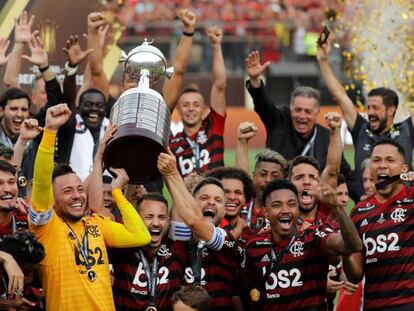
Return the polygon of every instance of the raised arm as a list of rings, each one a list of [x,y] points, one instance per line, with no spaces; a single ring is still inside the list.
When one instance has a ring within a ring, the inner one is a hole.
[[[13,48],[10,57],[9,61],[7,64],[3,80],[4,85],[8,88],[11,87],[19,87],[19,76],[22,62],[21,58],[23,54],[24,50],[24,45],[30,42],[31,38],[31,28],[33,24],[34,20],[34,14],[28,19],[27,11],[23,11],[18,18],[15,19],[14,38],[15,39]]]
[[[257,130],[258,130],[257,126],[253,123],[249,122],[241,122],[237,130],[237,141],[235,157],[235,167],[242,169],[248,173],[249,173],[249,164],[248,145],[248,141],[257,134]]]
[[[24,120],[16,143],[15,143],[12,161],[17,167],[17,172],[20,169],[24,154],[26,145],[29,142],[39,135],[42,129],[40,128],[36,119],[29,118]]]
[[[223,31],[216,26],[207,28],[207,34],[210,40],[211,44],[213,58],[212,65],[212,72],[211,76],[212,82],[212,87],[210,95],[210,105],[216,112],[222,116],[225,116],[226,112],[226,73],[221,44],[223,36]]]
[[[326,166],[322,173],[321,180],[326,183],[333,188],[337,188],[337,179],[339,174],[342,156],[342,142],[340,132],[342,121],[341,115],[336,112],[329,112],[325,114],[325,119],[331,131],[327,154]]]
[[[344,255],[346,256],[356,252],[361,252],[363,245],[356,228],[351,219],[343,208],[338,204],[335,190],[326,183],[321,182],[318,187],[316,194],[319,200],[321,201],[331,208],[331,212],[335,215],[339,224],[340,233],[334,233],[330,234],[326,242],[326,248],[331,255]]]
[[[183,25],[183,33],[177,46],[173,58],[173,62],[174,72],[171,79],[164,79],[163,89],[162,90],[164,99],[171,112],[174,110],[178,97],[180,94],[183,82],[184,75],[190,56],[191,47],[197,19],[196,14],[188,10],[181,10],[177,14]]]
[[[103,155],[106,148],[108,142],[113,136],[117,129],[116,125],[110,124],[105,131],[105,133],[99,144],[98,149],[96,153],[93,165],[93,169],[91,173],[88,177],[85,183],[87,183],[88,199],[88,205],[92,212],[102,215],[106,216],[111,217],[111,213],[108,209],[104,207],[103,186]]]
[[[176,160],[170,149],[168,149],[168,153],[161,153],[158,158],[158,168],[161,173],[162,174],[174,202],[174,207],[188,227],[201,239],[205,241],[210,241],[214,234],[214,226],[210,223],[204,221],[202,213],[195,200],[187,189],[182,178],[177,169]]]
[[[77,35],[69,36],[68,40],[66,40],[65,47],[61,49],[67,54],[67,61],[65,65],[65,69],[67,69],[63,85],[63,93],[69,105],[72,112],[76,111],[76,98],[77,94],[76,77],[76,72],[80,64],[87,58],[90,53],[92,53],[93,49],[88,49],[84,51],[80,46],[79,39]]]
[[[105,238],[107,246],[114,247],[139,247],[150,243],[151,238],[150,234],[143,221],[134,207],[123,195],[122,190],[129,180],[127,173],[124,169],[117,169],[111,168],[110,171],[116,175],[113,179],[111,184],[112,188],[112,194],[115,201],[122,216],[123,224],[120,224],[112,221],[110,222],[111,230],[110,228],[111,233],[109,238]]]
[[[260,76],[265,73],[266,69],[270,64],[270,62],[267,62],[261,65],[260,59],[260,55],[258,51],[254,51],[249,54],[245,61],[246,69],[249,76],[249,80],[247,81],[246,86],[248,91],[252,97],[255,110],[259,115],[267,130],[271,129],[277,124],[281,123],[283,118],[279,110],[274,104],[265,88]]]
[[[103,69],[103,49],[100,44],[100,40],[99,29],[107,23],[103,13],[101,12],[93,12],[88,15],[87,24],[88,22],[88,35],[87,39],[88,45],[88,49],[93,49],[93,51],[89,54],[88,59],[90,67],[91,75],[92,87],[93,87],[99,90],[105,95],[105,99],[107,99],[109,95],[109,83],[107,78]]]
[[[0,38],[0,67],[7,63],[9,61],[11,54],[7,55],[6,54],[8,48],[10,44],[10,40],[8,40],[4,38]]]
[[[38,67],[41,72],[43,79],[47,82],[55,79],[55,75],[49,66],[48,56],[42,40],[39,35],[39,31],[35,31],[32,35],[30,40],[28,44],[31,54],[30,56],[26,55],[22,55],[21,58],[26,59],[34,65],[38,66]],[[49,93],[48,98],[49,100]]]
[[[328,38],[327,42],[320,47],[318,45],[317,52],[317,58],[321,71],[323,77],[328,88],[334,99],[339,105],[349,129],[352,130],[355,124],[357,116],[357,111],[353,104],[351,100],[348,96],[344,88],[335,76],[329,63],[330,41]]]
[[[56,134],[59,127],[60,127],[70,118],[70,111],[66,104],[59,104],[52,107],[47,110],[46,121],[42,139],[38,149],[35,161],[31,207],[36,212],[44,212],[48,210],[52,207],[53,201],[52,176],[54,164],[54,151]]]

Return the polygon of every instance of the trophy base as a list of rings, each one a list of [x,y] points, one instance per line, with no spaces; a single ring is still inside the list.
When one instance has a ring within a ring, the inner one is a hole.
[[[144,129],[130,129],[130,131],[119,131],[109,142],[104,153],[104,162],[105,168],[109,171],[109,167],[118,168],[124,168],[129,176],[129,184],[146,184],[154,181],[162,177],[157,168],[158,155],[162,152],[166,152],[166,150],[162,144],[153,133]]]

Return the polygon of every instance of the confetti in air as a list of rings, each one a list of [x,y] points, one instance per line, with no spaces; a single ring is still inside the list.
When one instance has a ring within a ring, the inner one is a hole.
[[[344,0],[342,13],[335,22],[335,32],[346,32],[349,39],[349,48],[342,52],[345,61],[353,64],[349,73],[349,78],[359,81],[363,84],[365,93],[373,88],[383,86],[396,90],[400,98],[400,104],[396,117],[396,121],[403,120],[414,108],[414,0]],[[353,85],[346,85],[349,90]]]

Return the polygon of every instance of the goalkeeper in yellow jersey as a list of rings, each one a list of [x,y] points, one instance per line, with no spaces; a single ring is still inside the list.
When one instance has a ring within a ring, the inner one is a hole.
[[[106,247],[138,247],[148,244],[151,239],[150,235],[144,223],[134,208],[124,197],[121,189],[128,181],[128,177],[124,169],[111,169],[116,176],[112,183],[112,194],[123,218],[123,224],[113,222],[108,218],[93,214],[89,216],[84,216],[87,199],[85,187],[80,179],[67,164],[54,168],[54,149],[57,130],[69,119],[71,113],[66,104],[59,104],[47,110],[46,121],[42,140],[37,153],[35,163],[32,198],[29,216],[29,227],[36,237],[45,247],[46,256],[38,265],[46,299],[46,310],[73,310],[77,311],[86,310],[115,310],[113,301]]]

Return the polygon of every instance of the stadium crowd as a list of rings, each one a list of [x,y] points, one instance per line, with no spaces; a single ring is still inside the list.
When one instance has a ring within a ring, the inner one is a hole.
[[[331,112],[324,115],[328,129],[316,123],[320,105],[320,91],[308,86],[299,86],[293,91],[288,106],[276,106],[268,94],[262,77],[270,63],[262,60],[258,51],[249,52],[245,60],[246,86],[267,133],[266,146],[257,156],[251,173],[248,153],[250,139],[256,135],[257,125],[242,121],[238,128],[235,167],[224,166],[224,139],[226,112],[226,68],[222,50],[223,28],[208,26],[206,33],[212,57],[211,82],[211,102],[207,104],[197,87],[182,85],[199,15],[208,20],[208,1],[196,1],[195,10],[180,9],[181,36],[173,56],[174,75],[164,81],[162,93],[168,109],[179,111],[184,129],[170,137],[168,148],[157,157],[157,167],[163,178],[151,184],[131,185],[126,171],[121,167],[104,168],[103,160],[106,147],[117,131],[117,126],[109,121],[110,111],[116,100],[109,92],[109,83],[103,69],[104,47],[107,24],[104,13],[92,11],[87,18],[87,47],[82,49],[77,35],[69,36],[63,49],[67,55],[65,80],[60,86],[53,72],[41,37],[32,28],[34,17],[25,12],[16,18],[13,45],[9,54],[10,40],[0,38],[0,66],[5,66],[4,89],[0,97],[0,260],[1,264],[0,308],[6,310],[332,310],[414,310],[414,265],[412,251],[414,206],[414,173],[410,172],[414,139],[414,115],[399,123],[393,123],[398,104],[398,93],[382,86],[369,91],[367,98],[368,120],[361,117],[329,65],[330,40],[321,33],[316,56],[323,77],[342,114]],[[355,149],[355,171],[344,159],[340,130],[343,117],[352,135]],[[33,82],[30,94],[19,88],[19,75],[23,60],[38,67],[40,74]],[[83,85],[77,90],[75,75],[81,63],[86,63]],[[121,88],[125,91],[137,86],[139,82],[124,74]],[[349,216],[346,210],[350,195],[356,203]],[[164,183],[172,199],[171,207],[162,192]],[[256,5],[277,5],[279,1],[263,1]],[[222,13],[230,2],[222,0]],[[169,6],[170,1],[160,1],[159,5]]]

